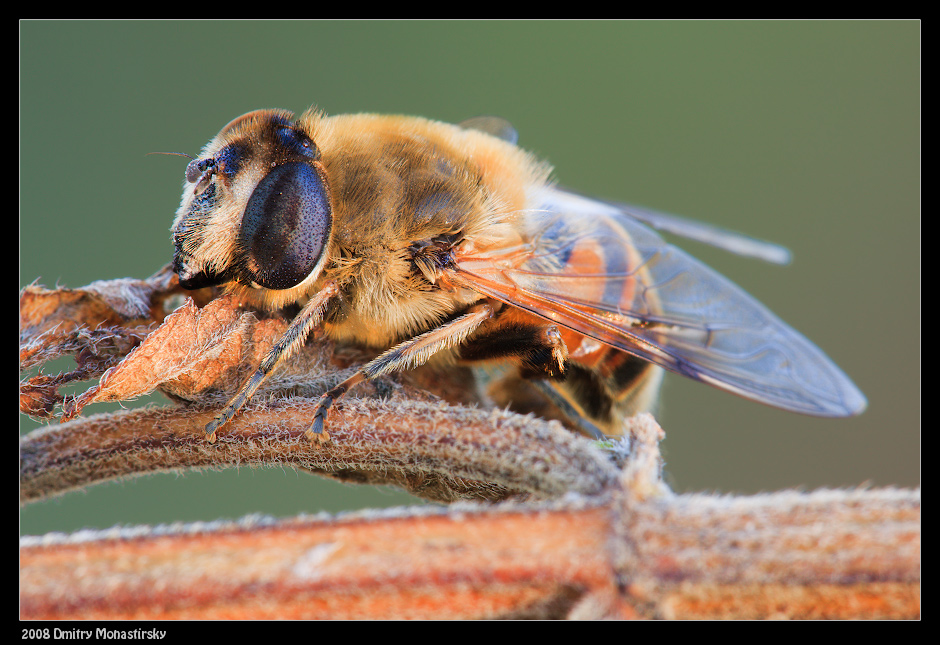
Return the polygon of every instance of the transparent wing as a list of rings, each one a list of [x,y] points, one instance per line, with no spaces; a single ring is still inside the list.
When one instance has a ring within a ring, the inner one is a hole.
[[[609,205],[656,229],[697,241],[746,257],[750,257],[776,264],[785,265],[791,261],[791,254],[788,249],[780,245],[706,223],[629,204],[609,202]]]
[[[465,129],[477,130],[496,137],[513,144],[518,143],[518,133],[512,124],[508,121],[500,117],[492,116],[476,116],[463,121],[458,125]]]
[[[524,241],[516,246],[457,256],[456,278],[475,290],[694,379],[776,407],[819,416],[849,416],[860,413],[867,405],[863,394],[824,353],[732,282],[662,239],[649,228],[614,206],[548,188],[540,198],[544,208],[527,214]]]
[[[680,216],[625,203],[608,201],[603,202],[582,196],[568,189],[552,189],[554,207],[559,211],[576,211],[588,202],[601,204],[642,222],[659,231],[663,231],[703,243],[738,255],[762,260],[771,263],[783,265],[788,264],[792,258],[790,251],[786,247],[714,225]]]
[[[785,247],[740,233],[702,222],[630,204],[615,202],[603,202],[608,206],[624,213],[656,229],[697,241],[740,255],[782,265],[791,262],[791,252]],[[518,133],[509,121],[497,116],[478,116],[463,121],[459,124],[461,128],[481,131],[514,144],[518,143]],[[596,201],[581,196],[568,189],[554,189],[554,200],[561,210],[566,210],[565,204],[557,202],[580,201]]]

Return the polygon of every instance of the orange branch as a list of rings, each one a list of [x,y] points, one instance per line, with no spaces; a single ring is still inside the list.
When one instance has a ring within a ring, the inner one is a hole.
[[[255,365],[287,323],[242,310],[232,298],[204,292],[167,314],[179,287],[168,267],[145,281],[123,280],[94,283],[81,290],[26,288],[20,298],[21,368],[35,370],[57,356],[74,355],[77,369],[58,375],[35,374],[20,383],[21,411],[47,419],[59,408],[67,419],[99,401],[128,400],[158,388],[184,407],[137,410],[82,418],[36,430],[20,440],[20,497],[23,504],[109,479],[166,470],[245,465],[290,466],[346,481],[393,484],[435,501],[477,500],[445,507],[351,514],[342,517],[134,528],[22,538],[20,550],[20,616],[31,619],[138,618],[602,618],[917,618],[920,614],[920,490],[791,491],[750,497],[673,494],[661,480],[660,429],[648,414],[627,421],[623,440],[602,448],[553,422],[480,407],[472,375],[456,368],[416,370],[364,384],[336,405],[330,417],[332,444],[313,444],[304,437],[318,395],[344,378],[360,356],[314,338],[270,379],[270,387],[226,425],[216,445],[205,442],[202,428],[244,380],[244,365]],[[76,397],[61,393],[63,385],[96,377],[98,383]]]
[[[326,618],[331,619],[458,619],[507,617],[770,618],[918,618],[920,611],[919,574],[919,494],[911,491],[823,491],[811,494],[787,493],[733,499],[693,495],[637,499],[625,488],[602,501],[581,499],[537,505],[458,505],[440,509],[361,513],[338,518],[281,521],[247,520],[238,523],[154,529],[118,529],[86,535],[26,539],[21,549],[21,610],[23,618],[208,619]]]

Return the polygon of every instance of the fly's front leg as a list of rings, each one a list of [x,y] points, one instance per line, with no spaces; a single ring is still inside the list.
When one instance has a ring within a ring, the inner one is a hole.
[[[236,395],[205,429],[205,437],[211,444],[216,442],[218,429],[228,422],[251,397],[282,361],[290,357],[305,341],[310,332],[321,323],[330,299],[339,294],[339,288],[332,282],[326,284],[304,307],[262,361],[260,365]]]
[[[324,428],[327,415],[333,403],[360,382],[393,372],[414,368],[423,364],[439,351],[460,345],[484,322],[492,317],[495,311],[492,305],[484,302],[473,306],[464,314],[447,323],[398,345],[371,361],[350,377],[324,394],[319,401],[311,427],[306,432],[308,439],[323,442],[329,441],[330,437]]]

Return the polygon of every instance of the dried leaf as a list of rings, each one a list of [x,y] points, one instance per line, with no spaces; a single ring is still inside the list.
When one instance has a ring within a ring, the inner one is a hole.
[[[50,361],[67,356],[75,357],[75,369],[54,375],[39,373],[24,379],[20,387],[20,408],[24,413],[43,418],[51,416],[56,405],[65,402],[59,388],[75,383],[99,377],[141,342],[163,318],[167,301],[182,291],[168,266],[146,280],[123,279],[97,282],[80,289],[62,288],[51,290],[34,285],[24,288],[20,295],[20,371],[35,369]]]
[[[146,280],[124,279],[97,281],[79,289],[60,288],[53,290],[34,285],[24,288],[20,295],[20,337],[34,338],[53,329],[60,334],[82,327],[93,329],[101,327],[131,327],[162,320],[163,297],[179,289],[168,267]]]
[[[229,297],[222,297],[199,310],[191,299],[167,317],[161,326],[152,333],[118,365],[108,370],[97,385],[77,397],[67,407],[63,418],[70,418],[78,414],[84,406],[95,402],[128,400],[150,392],[160,386],[181,398],[195,401],[199,394],[208,390],[233,391],[239,383],[243,364],[255,365],[285,325],[278,325],[276,321],[266,321],[261,327],[253,314],[239,311]]]

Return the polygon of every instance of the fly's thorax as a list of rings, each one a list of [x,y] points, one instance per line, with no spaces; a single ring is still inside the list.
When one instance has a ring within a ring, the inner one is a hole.
[[[439,246],[439,240],[446,240],[440,260],[462,249],[504,243],[517,233],[517,216],[526,209],[527,182],[541,181],[545,171],[518,149],[494,138],[447,124],[414,118],[353,115],[327,118],[318,121],[318,141],[334,201],[334,223],[330,261],[324,268],[323,277],[342,285],[345,301],[342,312],[327,329],[334,338],[380,347],[428,330],[479,299],[479,294],[444,287],[434,279],[434,267],[416,261],[416,249]],[[499,158],[499,169],[491,167]]]
[[[316,123],[317,139],[334,196],[336,225],[335,238],[341,247],[355,251],[397,240],[409,244],[443,234],[461,233],[465,239],[483,239],[501,236],[530,205],[527,198],[533,187],[544,182],[550,170],[519,148],[483,133],[453,125],[420,118],[363,114],[321,118],[316,114],[306,114],[298,121]]]
[[[446,291],[441,289],[413,290],[397,289],[395,285],[387,281],[377,280],[373,282],[364,280],[359,284],[357,289],[344,291],[350,295],[340,304],[332,317],[328,317],[324,325],[325,332],[332,339],[381,350],[435,328],[462,312],[480,299],[480,295],[466,290]]]

